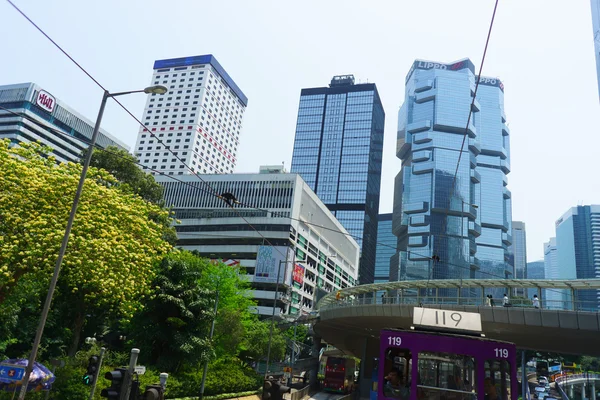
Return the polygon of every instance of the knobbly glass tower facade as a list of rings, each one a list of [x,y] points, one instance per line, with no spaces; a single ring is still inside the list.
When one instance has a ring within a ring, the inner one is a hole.
[[[473,103],[477,78],[472,61],[465,59],[449,64],[419,60],[415,61],[406,78],[405,100],[399,112],[397,155],[402,161],[402,169],[396,178],[394,206],[393,231],[398,238],[399,280],[433,279],[510,278],[513,273],[508,247],[511,243],[511,194],[507,187],[507,175],[510,171],[509,132],[504,111],[504,86],[497,78],[481,77],[476,99]],[[460,152],[465,132],[466,136],[462,156]],[[470,111],[472,115],[467,128],[467,122]]]

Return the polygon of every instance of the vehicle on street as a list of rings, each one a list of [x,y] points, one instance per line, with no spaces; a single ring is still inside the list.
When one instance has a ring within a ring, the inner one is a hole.
[[[535,387],[533,395],[535,399],[542,400],[549,396],[549,392],[546,388],[545,386],[539,386]]]

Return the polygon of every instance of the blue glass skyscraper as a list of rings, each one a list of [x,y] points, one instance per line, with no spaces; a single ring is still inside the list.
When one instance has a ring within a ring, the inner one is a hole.
[[[385,114],[375,84],[356,84],[352,75],[334,76],[329,87],[310,88],[302,89],[301,93],[292,161],[291,172],[300,174],[307,183],[348,231],[355,237],[362,249],[359,270],[359,283],[373,283],[374,273],[381,174],[384,124]]]
[[[511,194],[507,187],[507,175],[510,171],[509,133],[504,112],[504,86],[497,78],[480,77],[477,98],[473,101],[477,77],[472,63],[469,58],[449,64],[419,60],[415,61],[406,78],[405,100],[399,112],[397,156],[402,159],[402,170],[396,179],[394,213],[394,231],[398,238],[400,266],[398,279],[402,280],[425,279],[505,278],[513,275],[508,248],[511,243]],[[465,143],[461,157],[461,144],[466,133]],[[468,128],[467,123],[470,111],[472,113]]]
[[[392,213],[385,214],[379,214],[378,219],[378,228],[376,254],[374,283],[390,281],[390,258],[396,254],[396,245],[397,239],[392,230]]]
[[[559,279],[589,279],[600,278],[600,205],[574,207],[569,210],[556,222],[556,242]],[[576,300],[579,304],[580,308],[597,310],[600,305],[600,294],[595,290],[581,290],[576,293]]]
[[[509,248],[509,252],[513,266],[513,278],[518,279],[525,279],[527,276],[527,264],[526,241],[526,227],[524,222],[520,221],[512,221],[512,243]],[[526,296],[526,291],[523,289],[515,289],[513,293],[517,296]]]

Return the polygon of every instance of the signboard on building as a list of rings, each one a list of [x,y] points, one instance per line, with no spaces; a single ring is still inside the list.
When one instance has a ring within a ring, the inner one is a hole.
[[[305,271],[305,267],[302,266],[298,264],[294,264],[293,277],[293,281],[298,283],[301,285],[303,284],[303,280]]]
[[[47,92],[43,90],[40,90],[37,95],[36,100],[36,105],[48,112],[51,113],[53,112],[56,104],[56,99],[52,95]]]
[[[279,283],[289,283],[291,278],[292,270],[292,263],[294,258],[292,250],[286,246],[259,246],[257,254],[254,282],[273,283],[277,283],[278,270],[279,272]]]

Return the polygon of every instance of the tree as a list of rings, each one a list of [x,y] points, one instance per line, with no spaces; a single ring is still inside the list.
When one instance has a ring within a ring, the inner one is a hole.
[[[102,149],[95,149],[93,153],[90,165],[97,168],[106,170],[118,180],[123,190],[129,190],[143,198],[145,200],[157,204],[161,204],[163,200],[163,187],[157,183],[152,175],[144,172],[138,165],[137,159],[127,151],[114,146],[110,146],[104,150]],[[83,161],[87,152],[87,149],[82,152],[81,160]]]
[[[146,359],[149,363],[170,372],[178,372],[183,365],[197,366],[210,357],[212,351],[208,336],[210,324],[214,316],[213,309],[216,294],[201,284],[201,278],[210,264],[208,260],[200,258],[186,251],[177,251],[167,256],[161,261],[158,274],[153,282],[155,291],[142,312],[135,316],[131,325],[131,332],[134,337],[133,345],[145,350],[141,353],[142,359]]]
[[[67,297],[73,316],[71,354],[77,348],[86,313],[93,308],[102,309],[125,320],[129,320],[141,305],[140,300],[150,293],[150,284],[155,276],[154,264],[173,247],[163,239],[165,222],[170,220],[168,211],[146,201],[117,184],[116,179],[103,170],[90,167],[72,230],[57,289],[57,295]],[[22,296],[16,289],[22,286],[44,293],[47,289],[61,243],[67,219],[81,171],[81,164],[65,163],[57,165],[49,150],[37,144],[22,144],[18,147],[10,147],[8,140],[0,142],[0,255],[0,304],[7,303],[9,296]]]
[[[261,360],[266,359],[269,341],[271,336],[270,332],[271,322],[267,320],[261,321],[256,320],[252,324],[251,329],[247,330],[245,335],[243,357],[253,360]],[[282,332],[275,326],[273,328],[271,343],[270,362],[280,361],[284,358],[286,350],[286,339]]]
[[[221,262],[210,262],[205,269],[200,282],[202,286],[213,292],[219,291],[219,302],[213,343],[216,357],[228,357],[237,355],[244,341],[244,337],[256,319],[256,315],[252,313],[251,308],[256,305],[251,296],[249,282],[246,278],[246,274],[240,267],[227,265]]]

